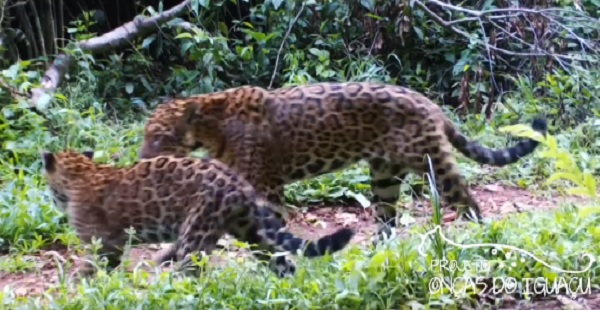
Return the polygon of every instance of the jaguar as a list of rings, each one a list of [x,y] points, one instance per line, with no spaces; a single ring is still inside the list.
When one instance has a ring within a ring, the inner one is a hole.
[[[482,218],[481,209],[469,191],[465,179],[461,176],[452,147],[476,162],[496,166],[508,165],[533,152],[539,144],[535,139],[522,139],[513,146],[502,149],[492,149],[485,147],[463,135],[445,114],[442,108],[419,92],[400,86],[367,82],[347,82],[343,83],[320,83],[269,90],[255,86],[242,86],[216,92],[169,100],[158,106],[145,124],[142,144],[139,154],[140,158],[150,158],[164,154],[184,156],[199,148],[205,149],[209,157],[217,159],[236,170],[277,206],[282,206],[284,185],[345,168],[361,160],[367,161],[370,169],[372,200],[376,207],[376,217],[386,224],[394,225],[397,211],[394,205],[398,198],[400,185],[409,173],[435,173],[435,184],[442,198],[456,211],[455,216],[479,222]],[[548,131],[546,117],[538,116],[533,119],[532,128],[543,135]]]
[[[70,149],[56,153],[45,151],[41,153],[44,175],[55,206],[67,215],[68,221],[83,244],[90,244],[94,238],[101,241],[101,256],[107,258],[107,267],[111,269],[119,265],[124,246],[131,236],[125,230],[133,228],[135,233],[132,245],[144,243],[171,243],[167,249],[157,252],[151,259],[158,264],[171,260],[181,263],[174,268],[186,272],[195,267],[191,266],[191,255],[203,251],[208,255],[214,250],[222,234],[229,234],[242,241],[258,246],[259,250],[253,255],[262,261],[269,261],[269,267],[280,277],[294,274],[296,268],[294,262],[285,255],[271,256],[273,252],[300,252],[307,257],[315,257],[342,250],[355,234],[352,228],[341,228],[331,234],[314,241],[302,239],[287,231],[268,200],[257,193],[251,184],[226,165],[216,160],[167,156],[159,156],[145,160],[140,160],[130,166],[123,167],[93,162],[94,151],[77,152]],[[92,274],[95,269],[87,260],[77,266],[78,271],[85,276]]]

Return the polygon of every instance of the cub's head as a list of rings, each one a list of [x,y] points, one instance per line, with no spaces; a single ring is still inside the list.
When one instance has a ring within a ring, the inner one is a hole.
[[[191,152],[199,148],[216,149],[222,142],[221,123],[228,98],[227,93],[211,93],[183,99],[176,99],[160,105],[150,117],[144,128],[144,139],[138,156],[142,159],[146,159],[156,157],[160,155],[187,156]]]
[[[48,188],[50,189],[54,203],[60,210],[65,211],[69,199],[68,192],[72,189],[85,184],[86,178],[96,170],[96,165],[92,160],[94,151],[85,151],[81,153],[73,151],[65,151],[54,154],[54,153],[43,151],[41,155],[43,166],[43,173],[46,179]]]

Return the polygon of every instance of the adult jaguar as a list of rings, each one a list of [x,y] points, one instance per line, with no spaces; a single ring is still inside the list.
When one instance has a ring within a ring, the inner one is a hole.
[[[538,144],[535,140],[525,139],[506,149],[493,150],[480,145],[460,133],[440,107],[420,93],[403,87],[365,82],[323,83],[277,89],[269,91],[260,87],[246,86],[180,99],[174,99],[159,106],[145,125],[144,138],[140,153],[140,158],[151,158],[161,154],[186,155],[198,148],[207,149],[209,157],[217,159],[234,168],[270,200],[281,206],[284,185],[344,168],[360,160],[366,160],[370,167],[373,201],[378,203],[377,216],[387,222],[395,217],[396,211],[393,205],[397,199],[401,182],[409,172],[422,174],[429,172],[429,162],[425,155],[429,155],[438,189],[444,199],[454,207],[465,206],[474,212],[464,212],[466,208],[459,208],[459,215],[478,220],[482,218],[480,208],[471,195],[457,165],[452,146],[468,157],[482,164],[501,166],[513,163],[534,151]],[[545,118],[540,117],[533,120],[533,129],[543,134],[548,130]]]
[[[243,241],[258,245],[260,249],[270,251],[295,251],[302,248],[305,257],[314,257],[341,250],[346,246],[354,234],[353,229],[343,228],[314,242],[301,239],[286,231],[282,222],[274,214],[267,200],[260,197],[249,183],[228,167],[215,160],[161,156],[138,162],[129,167],[118,167],[93,162],[93,151],[82,152],[64,151],[57,154],[42,152],[43,170],[55,205],[67,213],[68,220],[83,243],[91,243],[92,237],[101,238],[103,255],[108,258],[109,269],[117,266],[125,244],[129,237],[124,230],[133,227],[137,233],[132,244],[144,243],[176,242],[156,255],[152,258],[157,264],[173,258],[181,263],[178,269],[188,267],[191,261],[189,254],[200,251],[210,254],[223,234],[228,233]],[[270,268],[280,277],[295,273],[294,263],[283,255],[270,261]],[[91,264],[85,262],[77,269],[85,276],[90,275],[93,269]],[[257,258],[268,261],[270,255],[258,253]]]

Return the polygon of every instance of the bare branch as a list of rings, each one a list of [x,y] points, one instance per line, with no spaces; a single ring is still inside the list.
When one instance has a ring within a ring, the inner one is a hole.
[[[452,11],[460,12],[474,16],[476,18],[485,16],[491,14],[513,13],[522,14],[539,14],[549,12],[571,12],[571,10],[568,10],[557,8],[531,9],[519,7],[515,8],[511,8],[495,9],[479,11],[475,10],[472,10],[446,3],[436,0],[427,0],[427,3],[431,3],[444,8],[448,9]]]
[[[187,12],[191,0],[186,0],[181,3],[166,11],[151,17],[137,17],[133,20],[101,36],[82,41],[76,43],[76,47],[94,54],[98,54],[129,45],[131,41],[137,38],[142,37],[159,30],[160,26],[170,20]],[[38,107],[42,98],[55,92],[62,82],[65,75],[68,71],[72,56],[65,54],[59,54],[45,73],[40,87],[31,90],[31,97],[29,103],[31,107]]]
[[[433,19],[439,24],[449,29],[453,32],[467,39],[468,39],[472,36],[470,34],[457,28],[428,8],[425,4],[418,0],[415,0],[414,3],[422,9],[429,17]]]
[[[518,7],[477,11],[437,0],[413,0],[414,5],[423,10],[427,16],[439,25],[457,35],[458,37],[484,48],[493,84],[494,75],[492,65],[495,57],[510,66],[509,62],[498,55],[522,57],[533,59],[537,57],[543,57],[551,59],[562,69],[569,74],[577,65],[578,60],[588,63],[600,61],[600,49],[594,47],[595,43],[578,35],[575,31],[588,28],[596,30],[600,28],[600,22],[580,10],[557,8],[534,9]],[[580,48],[579,52],[554,53],[555,38],[565,39],[571,42],[575,42]],[[437,6],[451,16],[459,14],[460,18],[452,20],[447,20],[432,10],[427,5]],[[470,33],[458,26],[464,23],[477,23],[479,27],[478,33]],[[493,43],[488,41],[485,24],[494,28],[501,36],[497,36]],[[525,26],[517,29],[516,33],[511,31],[509,25],[515,21],[525,21]],[[510,50],[513,43],[519,44],[520,50]],[[570,28],[567,24],[572,25],[577,28]],[[538,27],[540,22],[544,27]],[[534,37],[528,40],[530,36]]]
[[[414,3],[439,25],[468,40],[472,39],[473,35],[457,27],[458,23],[469,22],[478,22],[483,31],[482,21],[488,21],[499,30],[520,43],[530,48],[531,52],[522,52],[512,51],[490,45],[484,41],[483,44],[487,51],[491,50],[505,55],[527,57],[554,57],[559,63],[561,60],[585,60],[575,55],[564,55],[552,53],[548,51],[539,49],[536,44],[527,43],[522,39],[509,32],[503,27],[497,24],[494,20],[498,20],[518,17],[527,14],[537,14],[545,17],[554,25],[559,25],[562,29],[567,31],[583,46],[590,47],[590,44],[583,39],[575,35],[574,32],[563,25],[550,15],[560,12],[568,12],[579,16],[583,16],[581,12],[555,8],[538,9],[516,8],[511,8],[487,10],[480,11],[468,9],[439,1],[440,0],[424,0],[428,3],[434,4],[448,10],[463,13],[471,16],[452,21],[447,21],[428,8],[425,3],[420,0],[415,0]],[[510,13],[506,15],[498,15],[503,13]],[[485,32],[483,34],[485,39]]]

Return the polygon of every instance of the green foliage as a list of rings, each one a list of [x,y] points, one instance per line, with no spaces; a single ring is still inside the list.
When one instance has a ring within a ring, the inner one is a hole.
[[[517,136],[533,139],[547,146],[548,150],[540,153],[540,157],[545,158],[549,158],[555,160],[555,166],[556,172],[548,178],[547,183],[550,183],[562,179],[569,181],[578,186],[567,190],[567,194],[578,195],[584,195],[593,198],[597,196],[597,189],[595,180],[591,174],[582,172],[576,163],[572,155],[567,151],[558,147],[556,138],[551,135],[543,136],[524,125],[515,125],[502,128],[501,131],[505,131]]]
[[[541,141],[544,149],[492,173],[457,154],[464,175],[470,183],[505,182],[533,189],[541,178],[553,185],[567,179],[565,192],[596,197],[596,179],[600,165],[598,127],[600,76],[597,70],[586,70],[582,62],[573,61],[570,70],[548,70],[539,75],[540,61],[534,59],[521,67],[522,57],[496,54],[491,68],[482,25],[471,23],[460,26],[471,35],[468,41],[438,24],[416,6],[391,2],[358,1],[354,2],[325,1],[301,3],[277,0],[254,3],[247,18],[239,21],[226,18],[221,10],[229,2],[194,0],[188,25],[175,18],[158,32],[133,42],[134,49],[95,58],[71,47],[66,50],[75,56],[78,70],[72,71],[62,90],[40,102],[41,115],[30,109],[26,99],[13,95],[12,90],[23,93],[38,85],[47,64],[37,59],[8,63],[0,58],[0,144],[0,250],[11,254],[0,259],[0,271],[14,273],[36,270],[31,254],[51,244],[77,245],[74,233],[50,201],[40,169],[39,151],[95,148],[97,161],[126,166],[136,160],[146,113],[165,97],[193,95],[248,84],[275,87],[324,81],[377,81],[413,87],[435,100],[438,93],[482,95],[484,104],[494,103],[491,117],[478,110],[460,117],[448,110],[448,115],[470,137],[489,147],[500,148],[515,141],[492,132],[495,127],[525,122],[541,112],[551,119],[550,135]],[[525,278],[544,277],[550,280],[563,276],[589,278],[598,286],[597,265],[582,275],[561,274],[527,257],[516,262],[505,247],[497,248],[501,255],[493,255],[490,248],[466,249],[451,245],[445,238],[461,243],[502,243],[526,250],[562,269],[582,269],[587,263],[580,253],[600,254],[599,210],[596,200],[575,212],[568,206],[554,212],[524,213],[482,224],[443,229],[427,238],[423,256],[418,249],[425,233],[442,224],[439,198],[432,184],[435,174],[425,178],[419,174],[415,179],[430,185],[429,197],[434,208],[432,225],[410,227],[410,236],[375,248],[355,246],[333,257],[311,260],[299,258],[299,270],[294,278],[279,280],[252,259],[241,261],[226,260],[225,268],[212,267],[200,278],[182,278],[169,272],[153,277],[143,271],[102,273],[92,279],[75,285],[61,270],[61,285],[36,298],[18,298],[10,288],[0,293],[0,304],[9,308],[64,309],[99,308],[238,308],[315,309],[340,308],[398,309],[402,306],[455,308],[473,302],[478,288],[472,286],[466,294],[453,294],[447,289],[432,293],[427,285],[436,279],[480,276],[486,279],[510,276],[522,282]],[[288,185],[285,190],[286,200],[297,205],[350,198],[366,206],[370,191],[368,167],[361,161],[348,169]],[[446,259],[464,263],[479,260],[490,261],[494,268],[474,274],[457,269],[432,268],[434,262]],[[68,33],[77,40],[94,37],[92,12],[68,26]],[[574,26],[574,34],[594,38],[596,29],[583,22]],[[527,125],[516,125],[501,130],[520,136],[534,135]],[[599,16],[594,0],[579,2],[593,16]],[[506,86],[504,94],[490,95],[497,82]],[[485,2],[477,9],[491,9],[497,4]],[[163,9],[146,8],[146,13],[152,15]],[[528,50],[521,42],[510,46]],[[456,12],[445,13],[462,19]],[[511,270],[500,267],[514,264]],[[506,41],[496,46],[507,47]],[[405,183],[399,190],[409,189]],[[6,52],[0,43],[0,53]]]
[[[476,296],[485,287],[471,285],[450,287],[453,279],[461,277],[482,283],[495,278],[500,291],[500,278],[512,279],[522,284],[539,276],[550,281],[563,277],[567,280],[580,278],[598,286],[597,267],[581,274],[574,275],[558,273],[527,256],[509,252],[500,246],[494,251],[489,247],[465,249],[442,242],[444,253],[442,257],[434,250],[434,243],[425,242],[421,254],[418,247],[429,228],[419,226],[412,229],[412,238],[396,239],[375,249],[353,246],[336,256],[311,260],[297,257],[299,269],[294,277],[279,280],[265,268],[258,266],[254,258],[243,261],[223,258],[223,267],[209,266],[203,276],[183,278],[171,272],[153,276],[138,268],[133,273],[115,272],[108,274],[101,272],[93,279],[77,284],[66,279],[52,293],[32,298],[17,298],[13,290],[7,290],[0,296],[1,304],[40,309],[72,309],[85,307],[94,308],[106,305],[119,309],[143,307],[160,308],[182,308],[191,307],[228,308],[327,309],[335,307],[354,307],[376,309],[396,309],[403,306],[430,305],[444,305],[444,308],[455,309],[473,302]],[[598,235],[589,234],[599,223],[598,216],[581,216],[566,207],[554,212],[516,215],[510,218],[479,226],[448,229],[443,231],[445,237],[459,244],[489,243],[506,244],[528,251],[553,266],[571,270],[583,270],[589,263],[580,257],[584,252],[599,256]],[[16,257],[10,268],[29,268],[25,259]],[[468,267],[442,267],[439,262],[443,259]],[[517,292],[526,292],[525,287],[518,287]],[[477,267],[476,262],[488,262]]]

